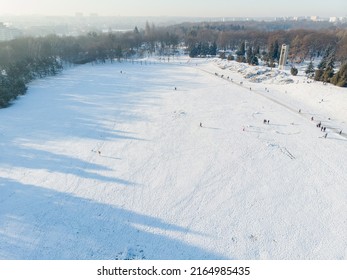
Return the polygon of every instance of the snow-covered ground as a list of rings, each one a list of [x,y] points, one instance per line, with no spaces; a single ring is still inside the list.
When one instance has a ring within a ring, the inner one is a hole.
[[[0,111],[0,259],[347,259],[347,89],[316,83],[308,83],[304,76],[294,77],[260,67],[255,68],[234,62],[226,65],[216,60],[177,58],[170,61],[154,63],[148,60],[137,63],[126,62],[102,65],[85,65],[69,69],[59,76],[36,81],[31,84],[27,94],[9,108]],[[257,71],[264,77],[255,81],[252,73]],[[316,125],[319,121],[326,128],[327,136]],[[280,82],[290,78],[292,82]]]

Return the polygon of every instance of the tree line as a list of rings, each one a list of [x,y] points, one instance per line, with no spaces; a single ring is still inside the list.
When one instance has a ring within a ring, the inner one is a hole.
[[[260,59],[268,66],[275,67],[279,60],[280,56],[281,44],[290,45],[289,49],[288,60],[292,67],[291,73],[298,74],[295,65],[307,60],[311,61],[309,67],[306,71],[308,76],[316,80],[334,84],[340,86],[347,87],[347,81],[346,73],[347,65],[347,28],[343,26],[339,28],[335,26],[331,26],[326,29],[309,29],[279,30],[269,31],[265,28],[259,28],[244,26],[237,28],[233,24],[229,30],[227,24],[215,24],[211,26],[208,22],[201,25],[180,25],[178,28],[190,50],[190,56],[205,56],[206,51],[197,52],[197,50],[204,50],[201,46],[207,46],[215,43],[220,51],[220,57],[223,59],[234,60],[252,65],[258,65]],[[315,70],[312,60],[320,57],[322,60]],[[337,65],[340,68],[338,72],[334,72]],[[234,54],[226,55],[231,50]]]
[[[139,30],[136,26],[133,31],[112,33],[101,33],[91,32],[82,36],[71,36],[61,37],[54,35],[38,38],[27,37],[4,42],[0,42],[0,108],[8,106],[11,102],[19,96],[25,94],[29,82],[35,79],[58,74],[66,65],[83,64],[91,62],[102,63],[109,61],[119,60],[123,58],[129,58],[144,51],[152,52],[156,49],[163,50],[167,48],[173,48],[179,44],[178,36],[163,28],[157,28],[153,25],[147,23],[145,29]]]

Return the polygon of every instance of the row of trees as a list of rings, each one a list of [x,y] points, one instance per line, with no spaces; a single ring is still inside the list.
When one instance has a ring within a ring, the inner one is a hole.
[[[292,65],[303,62],[308,59],[313,60],[318,57],[323,57],[316,70],[312,61],[306,71],[308,76],[313,78],[318,81],[322,81],[328,83],[332,83],[339,86],[347,86],[346,69],[345,63],[347,59],[347,30],[334,28],[327,30],[307,30],[273,31],[269,32],[243,29],[237,32],[233,31],[229,31],[217,32],[215,28],[210,31],[204,29],[200,29],[189,33],[189,40],[192,41],[193,34],[197,38],[204,38],[210,40],[216,40],[219,48],[235,50],[236,58],[232,55],[226,57],[225,53],[221,53],[220,57],[224,59],[234,60],[254,65],[258,65],[260,59],[265,62],[268,66],[273,67],[278,63],[280,56],[281,44],[285,43],[290,45],[288,59]],[[342,65],[336,74],[334,71],[336,63]],[[297,75],[298,69],[292,66],[291,73]],[[208,44],[201,41],[198,45]]]
[[[266,62],[268,66],[273,67],[279,61],[281,45],[286,44],[290,45],[288,57],[291,64],[300,63],[305,60],[312,60],[323,55],[326,51],[327,45],[334,51],[334,57],[337,62],[341,64],[347,60],[347,30],[343,29],[307,30],[269,31],[259,30],[250,30],[246,28],[237,31],[233,30],[225,30],[219,31],[214,28],[210,30],[202,28],[201,29],[185,30],[185,41],[193,53],[198,45],[206,45],[212,42],[216,42],[218,50],[236,50],[236,57],[230,56],[227,59],[234,59],[240,62],[247,62],[251,64],[257,64],[259,59]],[[221,58],[226,58],[223,53]]]
[[[313,71],[314,71],[314,79],[317,81],[321,81],[343,87],[347,86],[347,62],[342,65],[337,73],[335,73],[335,61],[336,63],[335,54],[335,50],[330,46],[328,46],[320,62],[317,67],[317,70],[314,70],[312,62],[307,67],[306,74],[313,76]]]
[[[50,46],[45,39],[22,38],[7,42],[1,42],[0,47],[0,107],[6,107],[10,102],[18,96],[25,94],[27,88],[27,84],[34,79],[57,74],[63,69],[62,62],[58,56],[52,53]]]
[[[191,47],[189,52],[189,56],[192,57],[205,56],[216,56],[217,54],[217,46],[216,42],[210,43],[203,43],[201,42]]]
[[[207,43],[216,42],[218,49],[223,50],[237,50],[242,42],[247,42],[247,46],[255,48],[259,47],[263,56],[262,52],[267,52],[272,49],[276,49],[276,44],[290,44],[290,49],[289,58],[291,62],[295,63],[321,56],[325,52],[326,46],[331,45],[335,49],[337,61],[344,61],[347,57],[347,28],[343,28],[331,27],[327,29],[313,30],[315,29],[298,29],[274,31],[268,31],[254,27],[250,28],[244,28],[240,30],[226,29],[219,30],[215,28],[211,29],[208,25],[196,26],[192,26],[188,25],[188,27],[184,26],[176,27],[175,31],[190,49],[200,43]],[[275,57],[276,58],[280,54],[278,53]]]
[[[12,100],[25,93],[27,88],[27,84],[34,79],[57,74],[63,69],[64,65],[78,64],[82,64],[90,62],[104,63],[108,60],[112,62],[117,59],[127,58],[139,53],[144,50],[152,52],[156,49],[175,48],[179,42],[178,36],[162,28],[157,28],[153,25],[147,24],[145,29],[140,30],[136,27],[133,31],[122,33],[114,33],[100,34],[93,32],[87,34],[83,36],[73,37],[60,37],[55,35],[39,38],[22,38],[0,43],[0,108],[8,106]]]

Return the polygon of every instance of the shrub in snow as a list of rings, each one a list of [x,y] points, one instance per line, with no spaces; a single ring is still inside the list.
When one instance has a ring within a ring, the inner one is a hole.
[[[234,56],[230,54],[229,54],[227,58],[227,60],[231,61],[236,59],[234,57]]]
[[[296,76],[298,73],[298,69],[294,67],[293,68],[292,66],[290,71],[293,76]]]

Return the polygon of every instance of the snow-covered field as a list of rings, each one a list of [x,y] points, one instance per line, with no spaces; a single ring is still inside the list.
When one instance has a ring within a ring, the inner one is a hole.
[[[322,83],[308,83],[304,76],[294,77],[261,68],[253,68],[233,62],[226,65],[214,60],[183,58],[164,63],[134,63],[128,62],[100,65],[85,65],[69,69],[59,76],[33,82],[26,95],[9,108],[0,111],[0,259],[347,259],[347,90]],[[327,136],[316,125],[319,121],[326,128]],[[263,77],[254,81],[254,71]],[[280,82],[284,79],[292,82]]]

